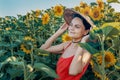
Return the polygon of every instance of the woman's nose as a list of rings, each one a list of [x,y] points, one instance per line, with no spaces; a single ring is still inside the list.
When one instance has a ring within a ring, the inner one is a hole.
[[[69,26],[70,31],[71,30],[74,30],[74,26]]]

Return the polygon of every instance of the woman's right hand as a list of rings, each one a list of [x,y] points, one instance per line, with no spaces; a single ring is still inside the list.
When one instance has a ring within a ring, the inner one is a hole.
[[[65,22],[66,23],[62,23],[64,24],[59,28],[57,32],[61,34],[66,31],[69,25]]]

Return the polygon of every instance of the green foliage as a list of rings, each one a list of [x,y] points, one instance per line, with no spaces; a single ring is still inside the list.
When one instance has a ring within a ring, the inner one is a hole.
[[[35,62],[34,67],[37,71],[41,71],[46,72],[48,76],[55,78],[57,78],[58,77],[54,71],[55,70],[50,69],[49,67],[42,63],[36,63]],[[45,74],[44,76],[46,76]]]
[[[49,37],[55,33],[55,32],[59,27],[64,22],[63,15],[59,16],[56,17],[52,7],[48,9],[39,11],[33,11],[29,12],[25,15],[17,15],[17,17],[11,16],[7,16],[4,18],[0,18],[0,80],[17,80],[19,77],[19,80],[32,80],[45,79],[45,78],[49,80],[52,78],[54,78],[58,77],[55,72],[55,67],[57,60],[59,56],[57,55],[53,55],[48,52],[44,50],[40,49],[40,47]],[[120,76],[120,71],[119,73],[120,67],[120,22],[119,24],[120,19],[119,15],[120,13],[114,12],[114,10],[109,4],[109,3],[114,2],[118,2],[118,0],[114,1],[112,0],[108,0],[108,4],[104,3],[105,8],[103,9],[105,10],[101,10],[101,13],[104,13],[104,18],[101,19],[96,21],[94,20],[95,25],[97,29],[94,29],[90,31],[90,36],[91,42],[87,43],[80,43],[80,46],[88,51],[93,55],[92,59],[94,65],[90,68],[92,69],[88,69],[85,75],[82,79],[83,80],[96,80],[100,79],[105,80],[105,77],[107,77],[111,80],[115,80],[120,79],[119,74]],[[114,65],[108,68],[105,68],[105,56],[104,52],[107,51],[112,51],[117,61]],[[50,18],[46,24],[43,24],[43,18],[42,18],[45,13],[46,13],[50,16],[47,18]],[[104,58],[102,58],[102,62],[101,66],[97,61],[98,61],[98,55],[100,55]],[[91,8],[95,7],[99,4],[97,3],[91,3],[90,6]],[[58,44],[58,43],[62,42],[60,36],[54,44]],[[99,77],[94,74],[95,70],[99,74],[103,76],[103,78]],[[62,10],[66,9],[65,8],[65,7],[61,5],[63,7]]]
[[[81,47],[85,49],[91,53],[92,54],[98,53],[99,51],[87,43],[79,43]]]

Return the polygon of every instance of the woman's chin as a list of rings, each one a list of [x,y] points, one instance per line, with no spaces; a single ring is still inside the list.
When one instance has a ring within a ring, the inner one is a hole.
[[[71,37],[75,36],[75,34],[69,33],[68,35]]]
[[[69,35],[72,39],[75,38],[75,35]]]
[[[69,33],[69,37],[71,37],[71,38],[75,36],[70,34]]]
[[[74,34],[68,34],[71,38],[75,38],[78,37]]]

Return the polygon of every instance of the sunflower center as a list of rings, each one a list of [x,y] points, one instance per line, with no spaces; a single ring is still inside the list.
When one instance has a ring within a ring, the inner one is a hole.
[[[111,62],[110,56],[105,56],[105,61],[107,62]]]
[[[46,15],[45,20],[46,22],[48,18],[48,17]]]
[[[87,11],[85,11],[85,15],[88,15],[90,13]]]
[[[61,9],[59,8],[57,8],[57,12],[60,13],[61,13]]]
[[[97,18],[99,17],[99,11],[95,11],[97,12],[94,12],[94,17]]]

